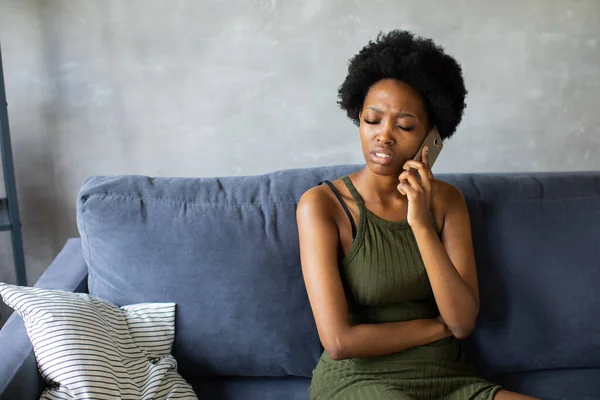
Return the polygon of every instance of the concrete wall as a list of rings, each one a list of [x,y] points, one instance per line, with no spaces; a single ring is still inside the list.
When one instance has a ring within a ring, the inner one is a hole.
[[[0,31],[29,279],[33,284],[69,236],[76,236],[75,198],[82,179],[90,174],[133,174],[187,176],[258,174],[278,169],[362,162],[357,130],[336,106],[337,87],[343,80],[348,59],[379,32],[401,27],[436,40],[461,62],[470,94],[464,121],[440,157],[434,172],[599,170],[600,127],[600,0],[506,0],[502,1],[446,0],[441,1],[357,0],[226,0],[130,1],[0,0]],[[1,235],[0,280],[14,280],[8,234]]]

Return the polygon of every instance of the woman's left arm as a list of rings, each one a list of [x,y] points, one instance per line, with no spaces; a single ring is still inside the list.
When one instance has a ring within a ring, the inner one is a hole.
[[[408,160],[404,166],[405,171],[400,174],[398,190],[408,198],[408,221],[414,233],[441,317],[456,338],[467,338],[474,328],[479,309],[479,295],[470,221],[465,199],[459,189],[449,184],[435,180],[429,166],[428,150],[425,146],[420,161]],[[434,202],[434,190],[436,194],[436,199],[445,214],[441,241],[435,231],[430,219],[430,211]]]
[[[479,295],[476,268],[469,215],[465,200],[460,190],[451,185],[438,182],[441,186],[437,192],[443,198],[446,210],[441,237],[440,239],[431,224],[417,225],[413,229],[430,282],[435,299],[442,318],[454,336],[461,339],[468,337],[474,328],[479,309]]]

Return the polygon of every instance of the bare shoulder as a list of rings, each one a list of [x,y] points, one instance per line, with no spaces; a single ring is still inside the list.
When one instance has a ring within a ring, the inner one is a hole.
[[[322,185],[318,185],[307,190],[301,197],[298,204],[297,213],[297,218],[303,217],[301,218],[320,216],[324,217],[331,216],[335,205],[332,201],[331,190],[330,190]]]
[[[446,205],[450,205],[464,202],[464,197],[462,193],[459,188],[447,182],[437,179],[435,181],[434,193],[435,193],[434,201],[442,203]]]
[[[462,214],[468,213],[465,200],[463,195],[459,188],[447,182],[437,179],[436,178],[434,185],[433,209],[439,226],[444,230],[449,214],[458,212]]]

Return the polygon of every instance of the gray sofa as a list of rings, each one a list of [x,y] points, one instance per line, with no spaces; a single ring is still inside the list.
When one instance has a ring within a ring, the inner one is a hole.
[[[78,222],[81,239],[71,239],[37,283],[38,287],[87,292],[121,305],[143,302],[173,301],[177,303],[176,336],[173,352],[182,375],[193,385],[200,399],[306,399],[311,373],[322,351],[305,291],[300,267],[295,218],[296,203],[303,192],[325,178],[332,180],[362,167],[356,165],[282,171],[260,176],[198,179],[127,176],[89,178],[84,182],[78,198]],[[437,175],[457,186],[464,192],[471,214],[481,293],[481,310],[475,332],[465,341],[472,361],[481,374],[511,389],[545,398],[562,399],[600,399],[600,172],[574,172],[570,173]],[[21,318],[13,314],[0,333],[0,399],[37,399],[43,386]]]

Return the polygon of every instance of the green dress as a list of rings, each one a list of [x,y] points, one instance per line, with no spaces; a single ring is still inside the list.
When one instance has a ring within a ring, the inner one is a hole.
[[[340,271],[346,294],[352,323],[380,323],[435,318],[439,313],[425,268],[412,230],[407,221],[393,222],[382,219],[367,209],[348,176],[342,177],[360,211],[360,216],[357,233],[351,251],[341,260]],[[313,373],[310,389],[310,398],[315,400],[350,399],[362,400],[409,399],[429,400],[434,399],[458,400],[477,399],[491,399],[501,387],[476,376],[474,369],[466,362],[463,343],[452,336],[429,344],[408,349],[387,356],[333,360],[324,351]],[[432,223],[439,235],[439,229],[433,217]]]

